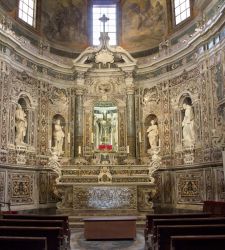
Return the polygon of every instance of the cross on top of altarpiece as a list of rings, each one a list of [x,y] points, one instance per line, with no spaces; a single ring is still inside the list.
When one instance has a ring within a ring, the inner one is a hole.
[[[108,20],[109,22],[109,18],[105,16],[107,15],[103,14],[103,16],[98,19],[103,23],[103,31],[105,34],[105,25]]]

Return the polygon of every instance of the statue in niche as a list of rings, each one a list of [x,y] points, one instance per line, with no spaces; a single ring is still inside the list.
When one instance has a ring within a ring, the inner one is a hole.
[[[61,125],[61,123],[60,119],[57,119],[55,122],[53,129],[53,137],[54,145],[54,149],[57,153],[58,156],[59,154],[59,156],[63,154],[64,153],[63,149],[63,145],[65,136],[65,134]]]
[[[15,125],[16,129],[15,140],[16,144],[25,144],[24,139],[26,135],[27,129],[27,123],[26,114],[22,108],[20,104],[18,104],[16,109],[15,116]]]
[[[148,127],[148,129],[147,130],[149,142],[151,149],[153,149],[157,147],[158,145],[159,140],[158,135],[159,135],[158,131],[158,127],[154,119],[152,119],[150,123],[152,124]]]
[[[195,141],[194,124],[194,114],[192,106],[186,103],[184,103],[183,106],[184,112],[185,110],[184,117],[182,122],[183,134],[183,142],[185,146],[191,146],[193,145]]]

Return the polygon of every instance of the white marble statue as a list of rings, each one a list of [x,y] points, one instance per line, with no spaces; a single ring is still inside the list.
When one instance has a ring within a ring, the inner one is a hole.
[[[156,148],[158,144],[159,139],[158,136],[159,135],[158,131],[158,127],[155,123],[155,121],[153,118],[151,121],[151,125],[149,126],[147,130],[149,141],[149,142],[151,149]]]
[[[59,156],[63,154],[64,153],[63,149],[63,145],[65,136],[65,134],[62,128],[60,119],[57,119],[55,122],[53,130],[53,136],[54,146],[54,150],[56,151]]]
[[[26,135],[27,129],[27,122],[26,115],[20,104],[18,104],[16,109],[15,116],[15,128],[16,126],[15,140],[16,144],[20,145],[21,144],[25,144],[24,139]]]
[[[184,146],[193,146],[195,141],[194,124],[194,115],[192,106],[188,104],[184,103],[183,106],[184,111],[185,109],[185,114],[182,122],[183,134],[183,142]]]

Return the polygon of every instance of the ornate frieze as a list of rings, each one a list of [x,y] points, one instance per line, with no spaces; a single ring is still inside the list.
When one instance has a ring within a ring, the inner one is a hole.
[[[112,186],[98,186],[80,187],[74,186],[73,191],[73,209],[79,209],[84,210],[86,209],[91,210],[107,209],[136,210],[137,208],[137,188],[133,186],[116,186],[118,187]]]

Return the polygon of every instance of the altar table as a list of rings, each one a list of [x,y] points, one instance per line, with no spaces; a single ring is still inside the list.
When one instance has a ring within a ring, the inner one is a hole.
[[[86,240],[93,240],[114,239],[135,239],[136,237],[136,223],[137,217],[133,216],[107,216],[105,217],[92,217],[83,219],[84,223],[84,236]]]

